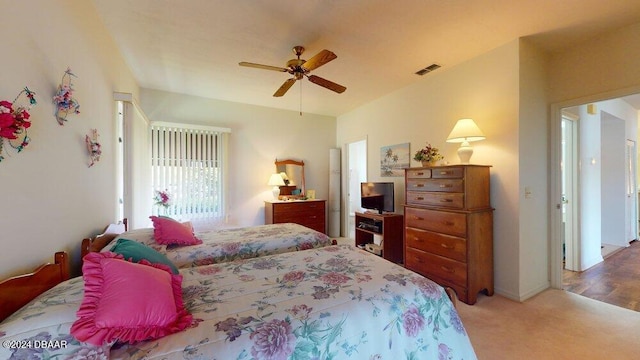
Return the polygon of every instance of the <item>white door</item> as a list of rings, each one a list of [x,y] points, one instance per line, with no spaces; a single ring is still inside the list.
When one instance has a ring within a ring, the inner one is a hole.
[[[579,248],[577,213],[578,213],[577,204],[577,142],[576,121],[563,116],[561,127],[562,135],[561,162],[562,200],[561,198],[562,209],[563,239],[563,254],[565,261],[565,269],[575,271],[579,271],[580,247]]]
[[[328,219],[328,235],[331,237],[340,237],[340,223],[341,219],[340,210],[340,183],[341,179],[340,166],[340,157],[341,153],[340,149],[329,149],[329,162],[330,166],[329,185],[328,210],[329,214]]]
[[[367,182],[367,160],[366,139],[360,140],[346,144],[347,161],[345,174],[346,174],[347,193],[346,196],[346,206],[347,212],[345,210],[347,231],[345,233],[350,238],[355,239],[355,212],[360,210],[360,182]]]
[[[638,202],[638,197],[636,187],[636,160],[636,142],[632,140],[626,139],[625,158],[626,207],[625,238],[627,242],[638,239],[638,214],[637,210]]]

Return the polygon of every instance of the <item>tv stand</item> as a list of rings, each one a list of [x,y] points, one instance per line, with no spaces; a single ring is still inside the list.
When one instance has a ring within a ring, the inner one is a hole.
[[[362,246],[366,244],[373,243],[374,235],[382,236],[382,257],[390,261],[401,264],[404,263],[403,254],[404,245],[403,226],[403,215],[399,214],[379,214],[376,212],[368,212],[362,213],[356,212],[355,217],[355,246]]]

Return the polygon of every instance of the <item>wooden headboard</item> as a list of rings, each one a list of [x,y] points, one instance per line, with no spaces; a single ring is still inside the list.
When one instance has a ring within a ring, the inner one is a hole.
[[[81,258],[84,258],[84,256],[91,252],[98,252],[116,238],[121,233],[128,230],[128,221],[125,217],[120,223],[116,224],[111,224],[105,227],[103,233],[98,235],[94,237],[84,238],[81,244]]]
[[[0,322],[19,309],[37,296],[53,287],[59,283],[70,278],[70,266],[68,254],[65,252],[56,252],[54,256],[55,262],[54,264],[49,263],[42,265],[31,273],[26,274],[13,277],[0,282]]]

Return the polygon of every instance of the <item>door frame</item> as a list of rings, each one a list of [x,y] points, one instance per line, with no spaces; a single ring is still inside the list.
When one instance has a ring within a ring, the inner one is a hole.
[[[368,141],[367,136],[364,136],[346,141],[343,145],[343,149],[342,154],[344,154],[342,173],[343,174],[343,186],[342,188],[346,190],[343,196],[343,206],[344,212],[342,233],[345,237],[349,237],[350,232],[349,225],[349,219],[351,215],[350,206],[350,197],[353,189],[350,188],[351,176],[349,170],[351,166],[351,160],[350,145],[354,143],[364,142],[365,170],[365,181],[368,176],[368,170],[367,166],[368,162]]]
[[[550,123],[549,164],[550,168],[549,175],[549,182],[550,186],[549,197],[550,231],[549,242],[549,268],[550,284],[552,288],[563,289],[562,248],[562,237],[563,233],[562,224],[562,208],[561,204],[562,188],[560,166],[561,162],[562,140],[561,126],[562,118],[562,109],[564,108],[613,99],[640,93],[640,85],[625,88],[551,104],[550,109]],[[578,225],[581,220],[579,213],[577,216]],[[579,193],[578,198],[574,202],[579,204]],[[580,182],[579,178],[575,180]]]

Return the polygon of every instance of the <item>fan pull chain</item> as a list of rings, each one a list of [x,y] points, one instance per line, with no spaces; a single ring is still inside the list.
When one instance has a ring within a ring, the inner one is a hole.
[[[301,117],[302,115],[302,81],[300,81],[299,84],[300,85],[299,88],[300,89],[299,94],[300,92],[299,101],[299,113]]]

